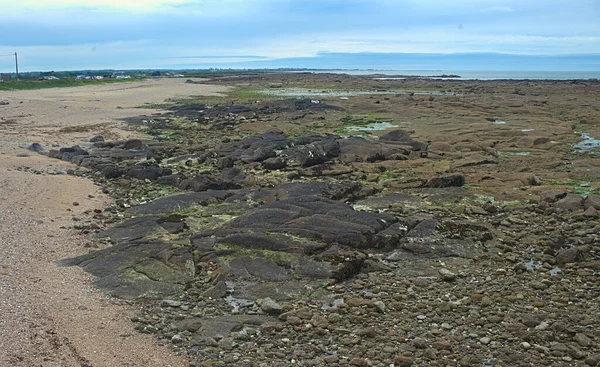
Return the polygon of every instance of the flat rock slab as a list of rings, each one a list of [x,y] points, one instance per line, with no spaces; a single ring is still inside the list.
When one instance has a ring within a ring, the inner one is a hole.
[[[190,265],[193,269],[192,257],[187,247],[175,248],[170,244],[159,241],[141,241],[124,243],[74,258],[60,261],[59,265],[72,266],[77,265],[98,278],[94,284],[109,291],[114,296],[125,298],[147,297],[154,298],[164,297],[176,293],[182,289],[186,281],[190,279]]]

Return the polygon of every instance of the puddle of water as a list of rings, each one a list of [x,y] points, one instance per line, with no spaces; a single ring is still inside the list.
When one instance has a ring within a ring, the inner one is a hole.
[[[490,122],[492,122],[492,124],[497,125],[505,125],[506,123],[506,121],[502,120],[495,120]]]
[[[535,131],[535,129],[522,129],[521,132],[528,132]]]
[[[528,271],[531,271],[536,269],[540,267],[542,265],[539,263],[536,264],[532,258],[529,262],[525,263],[525,266]]]
[[[342,298],[337,298],[339,299],[334,299],[333,302],[327,303],[322,305],[322,309],[325,310],[337,309],[339,306],[344,305],[344,299]]]
[[[269,95],[284,97],[346,97],[372,95],[380,95],[399,94],[406,95],[410,94],[419,95],[434,95],[438,96],[447,95],[458,95],[454,92],[436,91],[425,91],[403,90],[315,90],[303,88],[288,88],[284,89],[264,89],[259,92]]]
[[[553,276],[555,275],[562,274],[563,272],[560,268],[556,267],[552,269],[551,268],[548,273]]]
[[[585,153],[600,154],[600,140],[591,137],[588,133],[584,133],[580,136],[583,140],[578,143],[574,144],[574,152],[579,153]]]
[[[508,151],[506,152],[500,152],[501,155],[510,156],[523,156],[521,157],[531,156],[531,152],[526,151],[518,152],[514,152]]]
[[[226,302],[235,309],[244,308],[253,306],[255,302],[245,299],[233,297],[232,295],[226,297]]]
[[[373,122],[375,123],[371,123],[364,125],[347,126],[346,125],[345,130],[350,132],[352,131],[356,132],[357,131],[381,131],[386,130],[392,128],[399,127],[399,125],[397,125],[387,122]]]

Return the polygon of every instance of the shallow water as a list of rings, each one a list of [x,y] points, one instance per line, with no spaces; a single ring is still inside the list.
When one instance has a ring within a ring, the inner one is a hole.
[[[600,154],[600,140],[596,139],[592,137],[587,133],[583,133],[581,136],[583,140],[578,143],[574,144],[574,152],[579,153],[587,153]]]
[[[401,125],[396,125],[389,122],[373,122],[375,123],[370,123],[365,125],[361,125],[347,126],[345,128],[346,131],[350,132],[355,131],[353,132],[360,131],[381,131],[396,127],[398,127]]]
[[[505,125],[506,123],[506,121],[500,120],[495,120],[491,122],[493,123],[491,124],[498,125]]]
[[[505,151],[507,152],[503,152],[499,153],[502,155],[509,156],[523,156],[521,157],[531,156],[531,152],[527,151]]]
[[[275,96],[284,97],[346,97],[372,95],[384,95],[395,94],[408,95],[412,93],[416,95],[456,95],[455,93],[440,91],[428,91],[406,90],[331,90],[333,89],[325,90],[315,90],[304,88],[286,88],[284,89],[267,89],[261,90],[262,93]]]

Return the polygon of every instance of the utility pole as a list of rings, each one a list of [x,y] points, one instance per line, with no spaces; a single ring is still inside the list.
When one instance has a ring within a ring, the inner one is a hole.
[[[18,63],[18,59],[17,52],[15,52],[15,58],[16,74],[16,79],[19,80],[19,76]]]

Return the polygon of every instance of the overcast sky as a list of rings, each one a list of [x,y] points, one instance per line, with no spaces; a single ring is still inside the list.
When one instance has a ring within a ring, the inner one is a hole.
[[[485,52],[534,55],[600,54],[600,0],[237,0],[0,0],[0,55],[18,52],[22,70],[57,70],[103,68],[146,68],[201,67],[240,64],[255,61],[288,58],[314,57],[324,53],[476,53]],[[11,57],[2,56],[0,60],[0,70],[7,71],[12,69]]]

